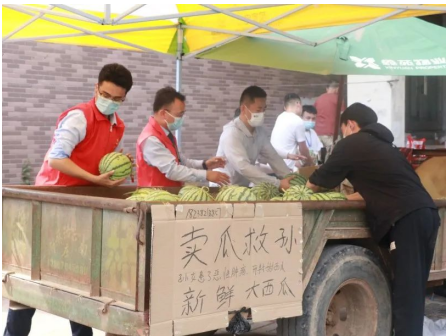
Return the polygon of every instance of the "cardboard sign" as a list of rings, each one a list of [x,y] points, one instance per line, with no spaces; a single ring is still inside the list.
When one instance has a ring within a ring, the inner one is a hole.
[[[226,327],[228,323],[228,312],[239,310],[244,307],[251,308],[253,321],[271,320],[282,317],[300,316],[302,313],[302,209],[299,203],[269,203],[245,204],[198,204],[166,205],[155,205],[151,207],[153,231],[152,237],[150,323],[151,335],[186,335]]]

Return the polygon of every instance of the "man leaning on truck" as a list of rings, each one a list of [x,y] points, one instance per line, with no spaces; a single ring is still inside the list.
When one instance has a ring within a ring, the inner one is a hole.
[[[406,159],[392,143],[394,138],[390,130],[377,122],[377,115],[371,108],[359,103],[355,103],[346,109],[341,118],[341,128],[344,139],[338,142],[326,163],[313,173],[306,185],[315,191],[319,187],[332,188],[339,185],[344,179],[348,179],[357,193],[348,196],[350,200],[365,200],[367,221],[375,240],[385,244],[390,248],[393,261],[393,300],[392,305],[395,336],[422,336],[423,330],[425,291],[433,256],[440,221],[438,210],[430,196],[422,185],[420,179]]]
[[[124,132],[124,123],[118,116],[116,112],[130,90],[133,84],[131,72],[120,64],[107,64],[101,69],[95,89],[95,96],[89,101],[70,108],[61,114],[58,118],[52,142],[36,179],[35,186],[48,186],[52,185],[65,186],[97,185],[112,187],[123,183],[125,179],[113,181],[109,179],[113,172],[100,175],[98,168],[101,158],[105,155],[114,151],[118,147]],[[35,309],[17,305],[13,303],[9,309],[4,336],[25,336],[29,334]],[[92,328],[70,321],[73,336],[93,336]]]

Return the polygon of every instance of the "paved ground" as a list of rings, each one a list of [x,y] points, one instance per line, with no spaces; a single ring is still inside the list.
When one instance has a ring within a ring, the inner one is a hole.
[[[33,319],[33,323],[32,330],[29,336],[69,336],[71,335],[68,321],[64,319],[41,311],[37,311]],[[426,298],[426,316],[435,321],[439,319],[446,319],[446,298],[439,296],[430,296]],[[252,331],[245,335],[254,336],[271,336],[275,335],[276,326],[275,322],[263,322],[265,323],[254,324],[252,327]],[[0,334],[2,334],[5,326],[8,308],[8,301],[4,299],[2,301],[2,327]],[[94,336],[103,336],[106,334],[101,331],[94,330]],[[230,336],[224,330],[220,330],[217,335],[221,335]]]

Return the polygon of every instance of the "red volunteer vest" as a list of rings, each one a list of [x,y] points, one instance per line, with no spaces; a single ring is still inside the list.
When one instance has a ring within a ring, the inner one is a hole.
[[[137,163],[138,187],[182,187],[182,182],[169,180],[159,169],[146,163],[143,156],[143,147],[142,145],[147,138],[154,135],[175,157],[177,164],[180,162],[174,146],[171,141],[167,136],[161,126],[155,121],[154,117],[150,117],[148,124],[144,128],[137,141],[136,155]]]
[[[103,156],[115,150],[124,133],[125,126],[122,120],[115,113],[116,119],[116,125],[111,125],[109,119],[100,112],[96,107],[94,98],[88,102],[80,104],[67,110],[60,115],[57,121],[56,127],[70,111],[78,109],[83,111],[87,122],[86,135],[84,139],[74,149],[71,154],[70,159],[80,167],[90,173],[95,175],[99,175],[99,163]],[[48,161],[48,155],[55,142],[55,139],[53,135],[52,144],[46,155],[42,166],[36,178],[35,185],[39,186],[46,185],[75,186],[92,185],[90,182],[67,175],[50,167]]]

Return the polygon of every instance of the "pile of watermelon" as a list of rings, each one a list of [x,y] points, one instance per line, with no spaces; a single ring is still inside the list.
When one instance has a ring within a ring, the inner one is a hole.
[[[283,193],[275,186],[269,183],[262,183],[251,188],[234,185],[222,187],[214,196],[209,192],[209,188],[192,185],[187,185],[182,188],[177,195],[162,189],[156,188],[141,188],[132,193],[128,200],[139,201],[168,203],[173,202],[243,202],[266,201],[327,201],[346,200],[344,194],[332,191],[326,192],[315,193],[310,189],[305,186],[308,179],[298,174],[292,173],[293,178],[290,183],[291,187]]]

